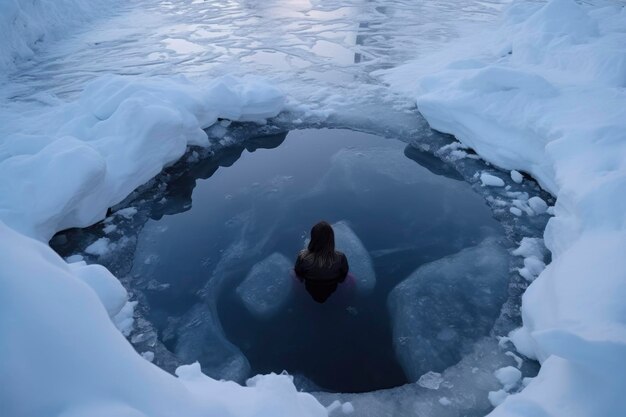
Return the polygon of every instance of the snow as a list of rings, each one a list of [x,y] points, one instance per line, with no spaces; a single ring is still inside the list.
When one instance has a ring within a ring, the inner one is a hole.
[[[626,273],[626,260],[623,255],[626,244],[626,201],[623,191],[626,187],[626,42],[626,9],[621,2],[576,3],[572,0],[553,0],[545,2],[515,1],[504,14],[501,27],[484,31],[451,44],[430,58],[423,58],[383,75],[395,90],[413,95],[419,110],[433,128],[453,135],[498,168],[527,172],[556,197],[556,204],[544,235],[545,244],[552,254],[552,261],[531,284],[524,295],[522,306],[523,328],[510,336],[521,354],[541,360],[540,374],[520,393],[504,399],[502,393],[489,396],[494,405],[501,403],[490,416],[562,416],[575,409],[587,416],[619,415],[626,407],[626,398],[617,392],[626,384],[626,328],[623,305],[626,289],[623,278]],[[545,207],[533,199],[534,211]]]
[[[489,333],[507,295],[509,262],[506,250],[494,238],[489,238],[478,245],[420,267],[391,291],[388,297],[387,304],[391,316],[394,351],[409,381],[419,381],[427,371],[440,372],[460,360],[463,352],[469,350],[478,338]]]
[[[103,218],[107,208],[117,204],[136,188],[146,182],[183,155],[188,145],[209,146],[207,135],[202,129],[209,127],[221,117],[242,121],[260,121],[278,114],[283,109],[284,97],[280,91],[259,79],[242,80],[227,76],[202,85],[197,85],[183,78],[103,76],[89,84],[78,100],[48,109],[25,114],[11,126],[20,133],[10,133],[4,138],[0,152],[0,207],[3,221],[11,227],[31,237],[47,241],[56,231],[71,227],[83,227]],[[10,179],[26,176],[30,179],[27,187]],[[137,210],[133,208],[126,208],[119,214],[130,218]],[[71,177],[65,173],[71,169]]]
[[[120,331],[124,336],[128,337],[133,329],[134,323],[134,310],[137,304],[137,301],[127,301],[119,312],[115,316],[111,317],[114,324]]]
[[[98,296],[103,305],[110,317],[113,317],[119,313],[127,302],[127,292],[118,280],[113,277],[105,267],[97,264],[88,265],[83,261],[68,264],[68,268],[73,274],[92,288]]]
[[[253,266],[253,267],[242,283],[236,288],[236,292],[244,305],[249,312],[257,317],[267,319],[277,314],[288,300],[291,293],[293,280],[290,274],[293,268],[293,263],[283,255],[279,253],[275,253]]]
[[[69,256],[70,257],[65,258],[66,262],[70,263],[79,262],[84,260],[84,257],[81,255],[77,254]]]

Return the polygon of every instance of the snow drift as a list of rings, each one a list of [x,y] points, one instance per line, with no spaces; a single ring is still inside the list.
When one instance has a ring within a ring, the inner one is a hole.
[[[46,111],[37,110],[17,118],[13,115],[9,129],[0,144],[0,219],[13,228],[29,236],[46,242],[56,231],[71,227],[85,227],[103,218],[107,209],[123,200],[129,193],[152,178],[166,166],[178,160],[190,145],[209,146],[208,138],[203,130],[221,118],[238,121],[262,121],[277,114],[283,108],[284,100],[280,91],[257,79],[240,80],[230,77],[219,78],[205,86],[199,86],[182,78],[129,78],[118,76],[105,76],[90,83],[77,101],[54,107]]]
[[[183,78],[144,78],[104,77],[91,83],[77,101],[21,114],[5,114],[0,146],[0,331],[2,335],[0,373],[4,378],[0,397],[3,413],[9,416],[38,416],[45,415],[82,416],[86,415],[147,416],[195,415],[256,416],[326,415],[326,410],[310,395],[297,392],[289,376],[271,375],[250,379],[245,387],[232,383],[214,381],[202,374],[198,364],[179,367],[176,378],[156,367],[136,353],[114,324],[126,328],[129,324],[127,293],[116,278],[105,268],[80,262],[68,264],[45,244],[56,231],[66,228],[87,226],[103,218],[107,209],[183,155],[188,145],[210,146],[204,130],[219,119],[262,122],[282,110],[284,98],[280,91],[257,79],[220,78],[205,86],[196,85]]]
[[[493,412],[492,416],[619,416],[626,410],[626,398],[620,393],[626,386],[626,311],[623,301],[626,297],[626,216],[626,9],[622,3],[600,3],[605,6],[580,5],[572,0],[553,0],[547,3],[515,2],[508,8],[501,28],[458,43],[433,56],[409,63],[383,75],[395,90],[414,95],[419,109],[433,128],[454,135],[490,162],[502,168],[528,172],[558,199],[544,236],[553,260],[528,289],[523,298],[523,327],[511,335],[519,351],[542,362],[539,376],[520,394],[511,396]]]

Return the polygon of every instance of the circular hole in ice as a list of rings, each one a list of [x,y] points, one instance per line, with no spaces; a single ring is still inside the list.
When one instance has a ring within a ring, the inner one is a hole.
[[[241,381],[255,374],[288,371],[300,389],[342,392],[363,392],[403,385],[430,371],[439,372],[459,361],[477,339],[488,334],[506,297],[508,265],[498,257],[507,258],[497,242],[504,234],[483,200],[457,172],[434,157],[400,141],[344,129],[304,129],[273,136],[249,138],[241,147],[228,148],[196,164],[184,175],[170,182],[150,209],[150,218],[140,232],[130,275],[144,296],[145,318],[157,331],[158,341],[174,355],[170,358],[156,351],[156,364],[201,362],[204,372],[213,377]],[[323,219],[335,225],[337,249],[347,253],[353,284],[341,284],[325,304],[316,303],[289,271],[313,224]]]

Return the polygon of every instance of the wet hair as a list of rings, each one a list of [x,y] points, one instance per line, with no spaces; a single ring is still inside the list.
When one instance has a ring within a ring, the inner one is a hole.
[[[311,232],[311,238],[308,247],[307,257],[312,257],[314,262],[321,266],[327,265],[331,266],[335,259],[335,245],[334,232],[330,224],[325,221],[321,221],[312,227]]]

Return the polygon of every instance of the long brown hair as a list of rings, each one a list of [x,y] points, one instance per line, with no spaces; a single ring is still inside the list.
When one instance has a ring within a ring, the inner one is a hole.
[[[311,238],[308,247],[307,257],[312,257],[315,263],[321,266],[327,265],[331,266],[335,259],[335,245],[334,232],[330,224],[325,221],[321,221],[311,228]]]

